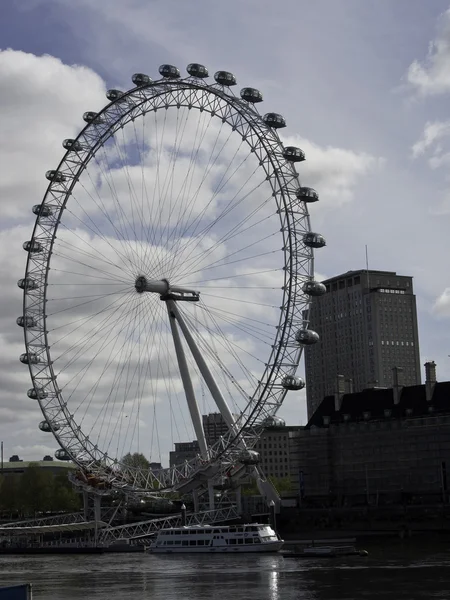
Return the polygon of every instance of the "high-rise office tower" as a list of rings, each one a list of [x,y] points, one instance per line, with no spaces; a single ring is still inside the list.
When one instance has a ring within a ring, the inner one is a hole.
[[[206,415],[202,415],[202,420],[203,428],[207,445],[211,446],[217,442],[221,437],[228,433],[229,429],[228,426],[220,413],[211,413]]]
[[[344,381],[348,382],[346,391],[359,391],[370,386],[390,387],[392,383],[392,368],[400,367],[401,385],[413,385],[421,383],[416,301],[413,291],[412,277],[398,275],[394,272],[360,270],[351,271],[324,281],[328,293],[314,299],[310,313],[310,328],[320,335],[319,343],[305,348],[305,362],[308,415],[308,419],[326,395],[334,394]]]

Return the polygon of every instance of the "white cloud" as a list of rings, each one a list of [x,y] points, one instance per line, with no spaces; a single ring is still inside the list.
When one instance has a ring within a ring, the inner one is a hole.
[[[0,52],[0,113],[3,117],[0,121],[0,163],[1,167],[0,192],[2,199],[2,218],[27,219],[32,205],[41,201],[47,184],[44,172],[56,167],[63,154],[62,139],[73,137],[83,127],[82,114],[87,110],[97,110],[105,103],[104,84],[98,75],[86,67],[64,65],[59,59],[49,56],[38,57],[21,51],[6,50]]]
[[[450,135],[450,120],[446,121],[430,121],[425,124],[424,130],[422,136],[412,147],[412,154],[413,158],[417,158],[422,155],[428,150],[437,145],[436,150],[437,154],[442,154],[442,146],[436,144],[438,142]]]
[[[433,312],[437,315],[441,317],[450,317],[450,287],[447,287],[437,298],[434,304],[433,308]]]
[[[427,96],[442,94],[450,91],[450,8],[439,18],[436,38],[430,42],[427,56],[424,61],[414,60],[408,69],[406,78],[409,84],[415,88],[420,95]]]
[[[330,210],[337,210],[344,204],[354,199],[355,190],[362,178],[371,172],[382,167],[384,159],[376,157],[364,152],[357,152],[350,149],[330,146],[325,147],[297,136],[286,138],[285,144],[299,146],[305,151],[306,159],[299,169],[301,176],[302,184],[316,188],[320,197],[320,205]]]

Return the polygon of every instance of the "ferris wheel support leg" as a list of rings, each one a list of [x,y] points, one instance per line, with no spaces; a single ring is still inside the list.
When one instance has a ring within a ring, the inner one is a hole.
[[[168,301],[167,306],[172,335],[174,343],[180,373],[191,417],[202,457],[206,460],[208,459],[208,450],[204,433],[200,412],[196,399],[186,359],[176,321]]]
[[[230,429],[233,433],[238,434],[233,416],[230,409],[204,359],[198,347],[176,305],[175,301],[168,299],[167,303],[169,314],[173,313],[180,326],[192,354],[196,362],[202,376],[223,418]]]
[[[193,494],[194,512],[197,513],[198,513],[200,509],[199,497],[197,488],[194,491],[193,489]]]
[[[236,489],[235,495],[237,512],[242,515],[242,487],[243,486],[239,485]]]
[[[208,480],[208,489],[209,505],[209,509],[214,511],[215,507],[215,502],[213,480]]]

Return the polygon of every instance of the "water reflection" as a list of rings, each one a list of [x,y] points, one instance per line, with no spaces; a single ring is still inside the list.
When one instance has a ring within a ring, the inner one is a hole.
[[[0,557],[0,584],[33,582],[35,600],[87,600],[113,600],[118,597],[127,600],[330,600],[368,600],[393,599],[423,600],[450,598],[450,554],[445,547],[426,551],[423,547],[393,549],[388,547],[371,550],[369,558],[350,557],[341,559],[285,559],[278,555],[259,556],[255,555],[213,556],[206,555],[188,556],[124,555],[117,554],[94,556]]]
[[[270,573],[269,583],[269,587],[271,595],[270,596],[271,600],[278,600],[279,596],[278,595],[278,586],[279,572],[275,570]]]

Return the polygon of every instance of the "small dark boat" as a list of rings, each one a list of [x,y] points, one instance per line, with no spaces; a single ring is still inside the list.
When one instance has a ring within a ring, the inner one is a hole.
[[[283,552],[282,555],[287,558],[309,558],[313,557],[317,558],[328,557],[351,556],[351,555],[358,556],[368,556],[368,552],[365,550],[359,550],[352,546],[310,546],[305,548],[300,552]]]

